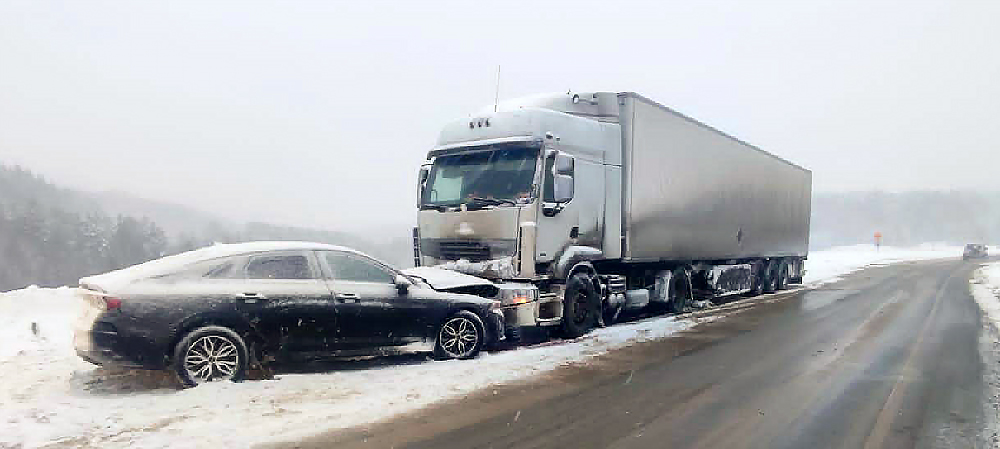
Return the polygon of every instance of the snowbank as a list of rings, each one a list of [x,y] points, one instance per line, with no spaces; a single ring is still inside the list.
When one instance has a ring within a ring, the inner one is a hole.
[[[977,271],[970,282],[973,295],[986,317],[1000,329],[1000,262],[995,262],[985,265]]]
[[[525,379],[565,364],[583,362],[606,351],[649,339],[658,339],[695,325],[699,319],[657,318],[599,330],[577,340],[489,354],[467,361],[431,361],[421,353],[387,358],[389,365],[375,366],[365,362],[341,362],[339,371],[279,375],[275,380],[211,384],[179,391],[166,373],[102,369],[82,361],[74,354],[70,332],[78,302],[69,289],[27,289],[0,295],[0,380],[0,445],[36,447],[54,443],[103,447],[245,447],[256,442],[293,438],[321,430],[366,424],[450,398],[461,396],[492,385]]]
[[[0,294],[0,447],[15,446],[36,447],[53,444],[104,447],[245,447],[257,442],[295,439],[315,432],[370,423],[498,384],[526,380],[566,364],[585,363],[591,357],[638,342],[662,338],[746,306],[750,300],[723,306],[723,311],[707,317],[659,317],[598,330],[575,340],[488,354],[469,361],[429,361],[425,354],[405,355],[370,361],[359,361],[300,368],[298,373],[278,375],[275,380],[211,384],[179,391],[168,374],[98,368],[77,358],[72,347],[71,330],[80,305],[70,289],[27,289]],[[961,255],[961,248],[874,249],[860,246],[811,253],[806,281],[815,285],[875,263]]]
[[[832,248],[827,250],[810,252],[806,267],[807,271],[804,281],[807,286],[815,286],[835,281],[847,274],[869,266],[908,261],[962,257],[963,247],[943,244],[925,244],[915,247],[885,247],[877,248],[872,245],[858,245]]]

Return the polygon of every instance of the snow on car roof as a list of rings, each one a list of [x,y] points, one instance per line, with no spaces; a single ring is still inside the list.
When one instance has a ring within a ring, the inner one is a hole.
[[[216,244],[198,249],[165,257],[103,274],[86,277],[79,280],[81,284],[96,285],[106,289],[113,285],[121,285],[136,280],[166,274],[191,264],[213,259],[251,253],[272,251],[291,250],[332,250],[350,252],[365,255],[359,251],[350,248],[334,245],[311,242],[289,241],[257,241],[244,243],[226,244]]]

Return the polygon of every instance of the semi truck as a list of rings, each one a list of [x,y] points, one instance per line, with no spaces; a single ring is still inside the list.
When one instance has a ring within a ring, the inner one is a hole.
[[[580,336],[596,326],[613,323],[623,311],[682,311],[693,305],[731,295],[755,295],[780,290],[803,279],[808,252],[812,172],[642,96],[629,92],[570,92],[512,100],[475,115],[446,124],[419,171],[418,224],[414,231],[415,266],[440,267],[488,280],[502,302],[509,337],[516,339],[525,328],[542,326],[559,329],[568,337]]]

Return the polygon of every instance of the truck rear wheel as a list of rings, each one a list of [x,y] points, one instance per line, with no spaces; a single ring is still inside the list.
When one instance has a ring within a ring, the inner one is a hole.
[[[563,318],[562,327],[564,335],[569,338],[574,338],[584,335],[594,327],[596,320],[596,314],[599,308],[600,299],[592,283],[585,273],[577,273],[570,277],[567,281],[563,299]]]

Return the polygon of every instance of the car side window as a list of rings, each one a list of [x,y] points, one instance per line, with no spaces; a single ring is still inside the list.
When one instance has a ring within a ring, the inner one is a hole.
[[[333,279],[340,281],[344,281],[391,284],[394,283],[395,275],[376,263],[359,256],[346,253],[329,251],[324,253],[327,263],[332,271]]]
[[[246,269],[246,277],[249,279],[314,279],[307,258],[303,255],[262,255],[251,257]]]

